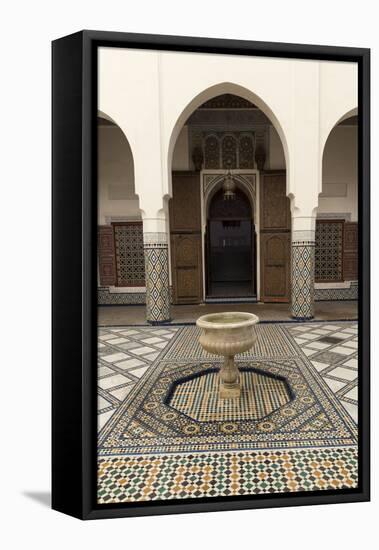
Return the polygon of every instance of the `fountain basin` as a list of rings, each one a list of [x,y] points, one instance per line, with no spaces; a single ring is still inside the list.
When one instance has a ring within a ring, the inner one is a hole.
[[[239,372],[234,360],[235,355],[251,349],[255,343],[257,337],[254,325],[258,323],[259,319],[256,315],[246,312],[225,312],[221,313],[208,314],[200,317],[195,324],[202,330],[199,340],[202,347],[211,354],[221,355],[225,358],[224,363],[220,370],[220,376],[221,380],[220,389],[220,398],[235,398],[240,396],[241,389],[239,379]]]

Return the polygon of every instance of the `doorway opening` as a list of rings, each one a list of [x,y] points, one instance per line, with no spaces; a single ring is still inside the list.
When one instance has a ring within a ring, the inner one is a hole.
[[[214,300],[252,298],[256,297],[256,280],[255,276],[256,266],[256,242],[251,203],[248,197],[241,189],[236,188],[233,199],[226,198],[222,187],[213,196],[210,201],[208,210],[206,238],[207,300]]]

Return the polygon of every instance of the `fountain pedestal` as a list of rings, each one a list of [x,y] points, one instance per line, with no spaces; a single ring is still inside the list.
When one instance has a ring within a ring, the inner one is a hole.
[[[234,356],[226,356],[223,364],[220,370],[219,375],[221,380],[220,391],[220,396],[222,399],[229,398],[236,398],[240,397],[241,389],[239,378],[239,371],[234,361]]]
[[[224,356],[224,362],[219,372],[220,380],[220,399],[240,398],[241,388],[238,368],[234,360],[234,356],[252,348],[257,338],[254,326],[259,320],[257,316],[253,314],[245,312],[226,312],[224,313],[210,314],[200,317],[195,324],[202,330],[199,340],[202,347],[210,353],[218,355]]]

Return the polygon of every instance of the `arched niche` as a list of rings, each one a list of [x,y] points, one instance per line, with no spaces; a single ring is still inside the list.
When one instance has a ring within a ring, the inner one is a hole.
[[[243,192],[247,196],[251,206],[251,218],[253,222],[257,219],[256,202],[256,179],[254,175],[232,174],[232,178],[237,189]],[[222,187],[225,179],[225,174],[220,174],[218,175],[214,175],[207,185],[203,187],[204,196],[203,200],[205,207],[203,216],[208,217],[209,207],[213,197]]]
[[[169,183],[169,193],[171,196],[172,190],[171,178],[172,174],[172,162],[174,149],[179,135],[182,129],[190,115],[203,104],[211,99],[224,94],[231,94],[243,98],[256,106],[267,116],[279,135],[284,153],[287,173],[290,165],[289,150],[283,127],[275,113],[265,101],[253,91],[236,83],[230,82],[222,82],[206,89],[197,94],[183,109],[176,121],[171,131],[167,154],[168,181]]]
[[[130,144],[125,134],[112,118],[99,111],[98,116],[98,183],[99,205],[99,222],[103,224],[118,220],[126,221],[128,219],[135,220],[140,218],[139,203],[138,196],[135,191],[134,160]]]
[[[357,111],[353,110],[345,114],[331,130],[325,143],[322,156],[322,191],[319,196],[318,207],[318,217],[330,217],[334,214],[337,219],[344,218],[348,221],[357,221],[358,199],[358,126]]]

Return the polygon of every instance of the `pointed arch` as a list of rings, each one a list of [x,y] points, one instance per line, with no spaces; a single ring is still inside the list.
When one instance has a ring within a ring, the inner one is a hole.
[[[290,167],[289,149],[283,126],[274,112],[264,100],[253,91],[239,84],[232,82],[221,82],[205,89],[199,93],[184,107],[171,130],[167,154],[168,154],[167,161],[169,189],[169,193],[171,196],[172,188],[171,178],[173,153],[180,131],[191,114],[205,102],[217,96],[224,94],[232,94],[247,100],[257,106],[269,119],[277,131],[281,141],[285,157],[287,176],[287,182],[290,180],[288,175]]]

